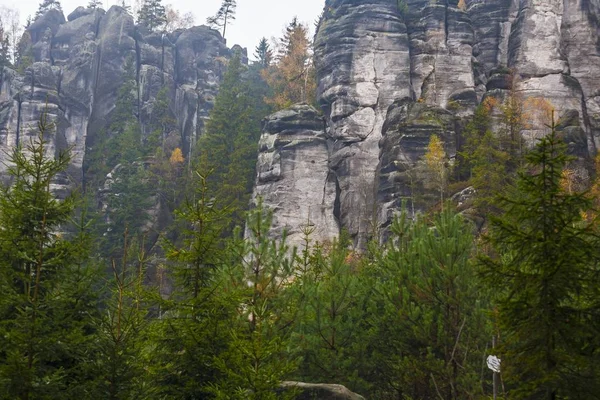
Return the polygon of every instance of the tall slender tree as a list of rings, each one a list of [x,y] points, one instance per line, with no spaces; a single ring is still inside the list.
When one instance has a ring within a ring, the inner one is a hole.
[[[255,56],[259,65],[263,68],[268,68],[273,60],[273,53],[267,40],[264,36],[260,41],[255,50],[254,56]]]
[[[215,15],[211,17],[207,18],[207,22],[210,26],[222,28],[222,35],[224,39],[226,35],[226,31],[228,24],[235,20],[235,17],[237,5],[237,0],[223,0],[219,9]]]

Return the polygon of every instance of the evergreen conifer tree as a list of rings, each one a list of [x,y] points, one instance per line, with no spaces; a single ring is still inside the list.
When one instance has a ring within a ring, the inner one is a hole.
[[[257,58],[257,63],[263,68],[268,68],[271,64],[273,57],[273,53],[267,40],[264,36],[260,41],[255,50],[255,54],[253,55]]]
[[[225,38],[226,31],[228,24],[231,24],[231,21],[235,20],[235,16],[237,4],[237,0],[222,0],[221,6],[215,15],[206,19],[209,26],[216,27],[223,27],[222,34],[223,38]]]
[[[496,253],[482,259],[485,275],[494,291],[498,294],[498,303],[502,350],[502,373],[512,389],[510,395],[519,398],[544,399],[598,399],[600,377],[596,365],[599,353],[600,311],[598,300],[599,240],[593,225],[584,220],[584,212],[590,208],[589,200],[583,194],[566,192],[561,184],[562,172],[569,158],[566,154],[566,146],[557,136],[553,125],[551,134],[543,138],[526,157],[528,171],[519,174],[516,190],[501,199],[500,204],[503,214],[493,218],[489,241]]]
[[[68,153],[63,152],[51,159],[47,152],[47,141],[53,127],[45,112],[39,123],[39,135],[22,148],[18,147],[10,155],[8,172],[12,180],[11,185],[0,188],[0,289],[3,293],[0,297],[0,393],[11,399],[61,398],[83,392],[81,379],[87,379],[84,364],[90,362],[87,336],[93,330],[89,318],[94,312],[92,282],[84,261],[90,253],[85,248],[87,240],[81,235],[81,241],[68,241],[65,231],[73,210],[75,198],[71,195],[59,201],[51,190],[51,184],[57,175],[66,169],[70,160]]]
[[[144,0],[144,1],[138,13],[138,23],[152,31],[157,30],[164,26],[167,21],[165,8],[162,4],[162,0]]]
[[[230,209],[232,218],[229,233],[235,225],[243,224],[244,218],[243,214],[248,205],[255,177],[255,169],[257,153],[256,146],[260,133],[260,123],[263,101],[250,93],[249,86],[243,76],[246,68],[241,65],[239,53],[231,59],[209,120],[206,125],[206,134],[198,141],[198,147],[200,154],[200,164],[203,170],[213,171],[209,179],[210,190],[215,190],[224,205]]]
[[[38,18],[50,10],[54,9],[59,11],[62,12],[62,7],[59,0],[43,0],[40,4],[37,11],[36,10],[35,19],[37,19]]]

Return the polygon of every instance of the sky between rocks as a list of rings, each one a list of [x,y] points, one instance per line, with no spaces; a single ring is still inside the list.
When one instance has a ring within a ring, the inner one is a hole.
[[[238,0],[236,20],[227,29],[227,43],[229,47],[238,44],[249,49],[248,53],[251,58],[258,41],[263,37],[270,39],[280,37],[285,26],[295,16],[310,27],[311,33],[314,32],[314,22],[323,9],[324,0]],[[163,4],[171,4],[182,13],[189,12],[193,13],[197,25],[203,25],[208,17],[215,14],[221,4],[221,0],[163,0]],[[21,20],[25,21],[28,15],[34,15],[41,0],[0,0],[0,5],[19,9]],[[81,5],[86,6],[89,0],[61,0],[62,7],[66,18],[76,7]],[[121,3],[121,0],[102,0],[106,10],[113,4]],[[131,2],[136,0],[127,0]]]

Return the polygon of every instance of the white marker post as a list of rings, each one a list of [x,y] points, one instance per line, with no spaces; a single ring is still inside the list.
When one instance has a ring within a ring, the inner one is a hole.
[[[489,369],[493,371],[493,400],[497,400],[498,386],[498,375],[501,370],[501,360],[493,355],[489,355],[487,359],[487,365]],[[492,347],[495,348],[495,335],[492,340]]]

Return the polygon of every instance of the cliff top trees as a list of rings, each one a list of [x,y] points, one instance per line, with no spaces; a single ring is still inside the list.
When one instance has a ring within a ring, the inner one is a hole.
[[[308,35],[308,28],[294,18],[288,26],[280,43],[280,48],[278,54],[278,63],[263,71],[263,76],[273,91],[273,96],[266,101],[278,109],[286,108],[293,104],[302,102],[313,103],[316,88],[315,75],[310,48],[311,44]]]
[[[167,21],[165,8],[162,4],[161,0],[144,0],[144,1],[138,13],[138,23],[152,31],[156,30],[164,26]]]
[[[43,0],[40,4],[38,9],[35,15],[35,19],[39,18],[40,16],[44,14],[48,11],[54,9],[59,11],[62,12],[62,8],[59,0]]]
[[[210,26],[214,28],[219,27],[223,27],[222,34],[223,38],[225,38],[226,30],[228,24],[231,21],[235,20],[235,16],[237,4],[237,0],[223,0],[221,5],[219,9],[215,15],[211,17],[207,18],[207,22]]]

